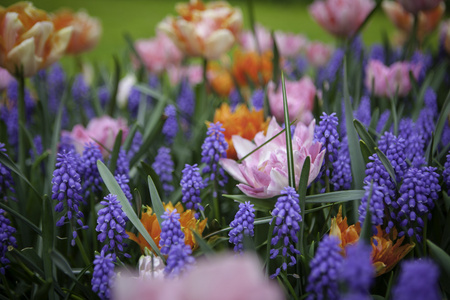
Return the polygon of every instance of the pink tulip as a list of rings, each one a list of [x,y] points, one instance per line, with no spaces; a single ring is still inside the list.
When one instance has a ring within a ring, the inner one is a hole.
[[[280,55],[285,58],[289,58],[294,57],[300,53],[301,51],[305,50],[308,42],[307,38],[303,35],[299,34],[287,33],[280,31],[275,31],[275,37]]]
[[[255,24],[255,32],[259,47],[259,50],[263,53],[267,51],[272,51],[273,47],[273,43],[271,35],[269,30],[267,30],[264,26],[260,24]],[[239,36],[239,41],[243,49],[247,52],[258,51],[257,45],[253,34],[251,30],[247,30],[241,32]]]
[[[321,26],[332,34],[338,37],[349,37],[354,34],[359,27],[360,27],[371,11],[375,6],[374,0],[330,0],[320,1],[316,0],[309,8],[309,11],[312,16]]]
[[[11,82],[15,80],[13,76],[8,72],[9,71],[0,67],[0,90],[6,89],[9,85]]]
[[[418,78],[421,67],[407,62],[397,62],[388,67],[379,61],[377,60],[372,60],[367,64],[366,71],[366,78],[365,85],[368,90],[373,92],[376,96],[393,98],[396,94],[399,96],[406,96],[409,92],[411,88],[411,84],[409,74],[411,70],[416,79]]]
[[[182,53],[171,40],[163,32],[159,32],[155,38],[143,40],[139,40],[135,42],[135,48],[142,60],[147,70],[158,74],[162,73],[166,69],[171,66],[176,66],[180,65],[183,55]]]
[[[240,164],[231,159],[221,159],[220,163],[225,170],[235,179],[241,183],[237,185],[242,192],[251,197],[260,198],[269,198],[280,194],[281,190],[288,185],[288,168],[287,163],[286,140],[285,135],[282,134],[277,137],[253,153]],[[322,144],[318,142],[314,142],[314,134],[315,122],[314,120],[307,126],[302,123],[297,123],[292,139],[293,153],[294,157],[295,181],[298,185],[302,168],[306,157],[310,155],[311,163],[308,184],[312,182],[318,175],[325,155],[325,150],[321,151]],[[282,129],[278,124],[275,117],[273,117],[267,130],[267,134],[260,132],[256,135],[253,142],[238,136],[233,136],[232,140],[239,159],[251,152],[281,131]]]
[[[190,65],[186,67],[180,66],[172,66],[167,69],[170,81],[172,85],[176,85],[181,82],[182,78],[187,78],[191,86],[197,85],[203,81],[203,69],[201,65]]]
[[[128,128],[126,124],[126,120],[120,118],[116,120],[108,116],[101,117],[92,119],[85,128],[80,124],[75,125],[71,132],[62,132],[70,136],[78,153],[82,153],[86,143],[93,142],[98,142],[106,148],[101,147],[103,157],[107,157],[109,154],[108,150],[112,150],[116,137],[120,130],[122,130],[122,143],[124,142],[128,134]]]
[[[286,90],[290,120],[307,124],[313,119],[312,112],[316,90],[313,81],[307,76],[305,76],[298,81],[293,81],[285,80]],[[272,114],[279,120],[284,120],[284,110],[281,83],[275,91],[275,83],[269,82],[267,91],[270,107]]]
[[[397,0],[403,7],[405,10],[413,14],[416,14],[420,11],[424,11],[431,10],[437,7],[442,1],[443,0]]]
[[[181,277],[174,280],[166,279],[146,279],[132,277],[124,273],[117,277],[113,292],[113,299],[119,300],[126,299],[144,299],[163,300],[167,299],[198,300],[208,300],[212,299],[219,300],[280,300],[285,298],[282,291],[277,283],[269,280],[263,274],[261,264],[255,256],[247,254],[237,256],[235,255],[227,254],[199,261],[193,270]]]
[[[330,59],[333,52],[333,47],[324,43],[320,42],[311,42],[307,47],[306,52],[306,56],[308,60],[309,63],[313,66],[317,68],[325,66],[326,64],[329,60]]]

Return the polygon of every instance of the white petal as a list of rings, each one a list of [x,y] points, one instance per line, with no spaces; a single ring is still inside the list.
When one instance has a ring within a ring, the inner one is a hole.
[[[33,25],[29,30],[22,35],[23,38],[26,39],[33,37],[34,37],[35,45],[35,54],[40,57],[42,57],[44,52],[45,45],[50,35],[53,31],[54,30],[54,26],[52,22],[46,21],[41,21],[43,22],[38,22]]]
[[[52,64],[61,58],[61,57],[65,52],[68,45],[69,44],[73,29],[71,25],[62,29],[55,33],[51,41],[52,45],[51,46],[51,51],[47,57],[45,63],[45,65],[41,66],[43,68]]]
[[[238,158],[240,159],[251,152],[252,151],[256,148],[256,145],[254,144],[250,141],[240,136],[236,135],[235,134],[232,138],[233,144],[237,154]]]
[[[232,47],[235,41],[233,34],[229,30],[225,29],[221,29],[216,31],[209,36],[205,42],[204,56],[209,59],[216,59],[218,58]]]
[[[16,42],[17,36],[18,36],[18,32],[22,27],[23,29],[23,25],[21,22],[18,17],[18,13],[14,12],[9,12],[5,14],[4,24],[4,28],[2,33],[4,45],[5,49],[7,53],[12,50]]]
[[[29,77],[33,75],[37,72],[39,64],[42,62],[42,58],[35,56],[35,45],[34,38],[30,38],[25,40],[10,51],[7,56],[7,64],[6,68],[12,73],[14,74],[18,71],[20,67],[23,67],[24,76]]]

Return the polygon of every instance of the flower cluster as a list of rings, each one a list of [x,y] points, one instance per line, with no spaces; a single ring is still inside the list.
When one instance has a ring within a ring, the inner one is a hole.
[[[226,141],[223,133],[225,130],[220,122],[210,123],[207,133],[208,137],[206,137],[204,142],[202,146],[202,158],[201,162],[206,164],[202,171],[203,174],[209,174],[208,180],[214,181],[216,180],[220,186],[224,186],[228,179],[223,169],[219,164],[219,159],[226,158],[226,152],[228,148],[228,144]]]
[[[272,212],[272,218],[271,222],[275,222],[273,237],[271,241],[271,245],[276,247],[270,250],[270,258],[274,259],[279,255],[280,251],[283,258],[283,262],[281,266],[276,269],[275,273],[271,275],[272,279],[280,274],[281,270],[286,271],[288,266],[292,266],[296,264],[297,261],[295,255],[299,255],[300,251],[295,247],[298,240],[297,234],[300,229],[300,223],[302,220],[299,202],[298,195],[294,188],[290,187],[286,187],[281,192],[282,196],[279,197]]]
[[[161,147],[158,149],[158,153],[152,166],[156,174],[158,175],[164,191],[167,196],[175,189],[172,183],[173,177],[172,175],[174,166],[170,153],[171,152],[170,148],[165,147]]]
[[[199,219],[200,215],[199,211],[203,211],[204,208],[201,204],[200,192],[205,186],[200,174],[197,164],[191,165],[186,164],[182,172],[183,175],[180,184],[182,188],[182,201],[186,206],[187,209],[192,209],[196,211],[195,218]]]
[[[7,266],[10,262],[8,258],[5,257],[9,246],[17,247],[16,240],[13,235],[17,230],[11,226],[11,222],[5,215],[5,211],[2,209],[0,209],[0,273],[5,275],[5,269],[9,266]]]
[[[229,242],[235,245],[233,250],[236,252],[243,252],[243,242],[244,236],[250,237],[254,237],[254,226],[255,210],[253,207],[254,205],[249,202],[239,204],[239,209],[235,216],[234,220],[230,224],[231,230],[229,234],[230,239]]]
[[[322,149],[326,150],[324,165],[326,169],[326,176],[330,176],[330,171],[329,169],[332,164],[337,161],[338,157],[338,151],[340,143],[339,140],[339,134],[337,129],[339,124],[338,119],[335,112],[329,115],[324,112],[320,118],[321,119],[318,126],[316,126],[314,136],[315,140],[322,144]]]
[[[101,253],[95,256],[93,263],[94,265],[94,269],[91,282],[92,290],[97,293],[102,300],[111,298],[111,289],[114,285],[114,282],[116,278],[116,274],[114,271],[114,267],[115,257],[110,253],[106,253],[105,251],[101,251]]]
[[[366,217],[368,207],[371,214],[371,223],[375,229],[376,234],[376,225],[383,225],[384,213],[385,208],[384,201],[384,194],[385,188],[381,187],[376,183],[372,184],[367,184],[364,186],[365,192],[364,196],[361,200],[361,203],[359,207],[359,220],[362,225]]]
[[[167,118],[164,124],[162,129],[162,133],[165,135],[165,139],[167,144],[170,145],[172,144],[174,139],[177,134],[178,130],[178,123],[176,115],[177,115],[175,106],[173,105],[168,105],[165,109],[165,114]]]
[[[7,193],[8,189],[11,193],[15,193],[14,186],[14,181],[11,175],[11,172],[7,167],[0,163],[0,196],[5,202],[7,199]],[[6,150],[5,145],[4,143],[0,143],[0,152],[2,152],[6,155]]]
[[[81,158],[81,165],[79,168],[81,176],[84,180],[83,187],[84,194],[87,199],[92,191],[94,195],[98,192],[102,192],[101,184],[103,182],[97,167],[97,160],[103,161],[102,155],[98,145],[91,143],[87,143],[83,151],[83,154]]]

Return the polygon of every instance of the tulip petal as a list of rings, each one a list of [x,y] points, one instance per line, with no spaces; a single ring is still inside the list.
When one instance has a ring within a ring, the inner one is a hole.
[[[38,22],[33,25],[29,30],[22,35],[23,38],[26,39],[33,37],[34,37],[35,47],[35,54],[40,57],[44,57],[44,50],[46,43],[54,28],[53,23],[48,21],[41,21],[43,22]]]
[[[38,69],[38,65],[42,62],[42,58],[35,56],[35,45],[34,38],[30,38],[23,41],[9,52],[7,56],[7,69],[15,73],[19,69],[17,68],[23,67],[24,77],[32,76]]]
[[[8,12],[5,16],[4,22],[4,26],[2,34],[3,38],[4,48],[5,46],[6,53],[10,52],[14,47],[19,30],[23,28],[23,25],[18,16],[18,13],[14,12]]]
[[[248,184],[247,180],[246,180],[242,174],[242,173],[239,168],[239,164],[234,160],[225,158],[221,158],[219,161],[220,164],[227,173],[232,176],[235,180]]]
[[[256,145],[252,143],[252,142],[237,135],[233,135],[235,136],[232,136],[232,141],[236,151],[238,158],[240,159],[251,152],[252,151],[256,148]],[[255,154],[251,154],[249,158],[253,156]]]
[[[71,36],[73,29],[71,26],[62,29],[55,33],[51,41],[52,47],[51,45],[51,50],[47,58],[43,67],[47,67],[55,62],[60,59],[60,58],[64,53],[70,41]]]
[[[229,50],[233,46],[235,39],[231,31],[224,29],[219,29],[211,34],[206,40],[205,43],[204,56],[209,59],[216,59],[220,57],[220,55]]]

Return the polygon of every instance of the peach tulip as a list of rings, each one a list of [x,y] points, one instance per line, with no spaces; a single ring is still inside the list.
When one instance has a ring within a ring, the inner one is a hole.
[[[98,44],[102,33],[102,27],[99,20],[90,16],[84,11],[80,11],[75,13],[72,10],[64,9],[56,12],[53,17],[53,21],[56,30],[69,26],[73,26],[73,32],[68,46],[66,50],[66,54],[74,54],[74,55],[91,50]]]
[[[242,13],[240,9],[231,7],[227,2],[209,2],[205,5],[199,0],[191,0],[188,4],[184,3],[178,4],[176,7],[179,16],[175,18],[170,16],[165,18],[158,26],[158,29],[167,34],[183,53],[189,56],[200,56],[209,59],[216,59],[229,50],[234,45],[236,38],[242,27],[243,21]]]
[[[424,11],[431,10],[437,7],[442,1],[443,0],[397,0],[403,7],[405,10],[413,14],[416,14],[420,11]]]
[[[56,30],[54,25],[49,15],[44,11],[36,8],[29,2],[19,2],[7,8],[0,7],[0,67],[6,68],[11,74],[16,75],[21,68],[25,77],[33,76],[37,71],[50,65],[57,61],[64,53],[69,43],[73,28],[70,26],[61,28]]]

